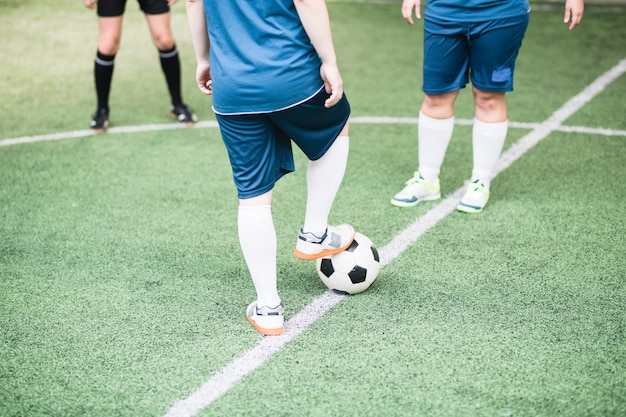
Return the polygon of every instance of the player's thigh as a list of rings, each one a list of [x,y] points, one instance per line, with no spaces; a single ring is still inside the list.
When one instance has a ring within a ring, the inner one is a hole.
[[[466,86],[469,80],[468,71],[469,55],[469,47],[465,30],[465,25],[454,22],[445,22],[430,20],[425,20],[424,25],[423,90],[425,93],[433,95],[442,94],[456,91]]]
[[[150,31],[153,42],[159,50],[168,50],[172,48],[175,43],[171,29],[169,7],[166,0],[140,0],[140,6],[145,15]]]
[[[489,22],[479,23],[473,27],[471,38],[470,61],[472,86],[484,91],[491,91],[504,92],[513,90],[513,84],[515,64],[528,24],[528,15],[511,18],[494,20]]]
[[[254,114],[252,115],[216,115],[224,143],[228,152],[234,180],[240,199],[248,199],[262,195],[273,189],[274,185],[281,177],[295,169],[290,139],[286,134],[276,127],[266,114]]]
[[[105,55],[115,55],[119,51],[122,29],[122,22],[126,4],[126,0],[108,0],[97,2],[97,10],[99,30],[98,45],[98,50]]]
[[[318,93],[308,100],[293,107],[269,115],[272,120],[304,153],[309,160],[316,160],[322,157],[340,135],[347,134],[349,127],[350,105],[345,93],[340,101],[330,108],[325,107],[324,102],[330,95],[322,88]]]
[[[154,15],[145,14],[149,26],[152,39],[154,44],[158,49],[163,51],[171,49],[175,43],[170,25],[170,16],[169,12],[164,14]]]
[[[105,55],[115,55],[118,51],[120,46],[122,29],[123,15],[108,17],[99,17],[98,20],[99,27],[98,46],[98,50]]]

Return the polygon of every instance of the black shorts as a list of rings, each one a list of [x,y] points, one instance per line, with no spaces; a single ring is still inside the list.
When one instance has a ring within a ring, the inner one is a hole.
[[[97,14],[101,17],[114,17],[123,15],[125,10],[126,0],[99,0],[97,6]],[[169,12],[170,10],[167,0],[138,0],[140,8],[145,14],[155,15]]]

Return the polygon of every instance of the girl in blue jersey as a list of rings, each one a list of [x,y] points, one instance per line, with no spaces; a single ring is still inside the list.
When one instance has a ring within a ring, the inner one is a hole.
[[[200,91],[213,96],[213,107],[228,154],[239,199],[238,224],[240,245],[257,294],[257,299],[248,306],[246,313],[248,320],[263,335],[283,334],[284,310],[277,288],[276,264],[277,242],[271,211],[272,189],[281,176],[294,170],[292,142],[296,144],[310,160],[307,170],[307,197],[304,224],[299,233],[294,254],[301,259],[312,260],[342,251],[352,243],[355,232],[351,225],[328,226],[327,219],[345,171],[349,148],[349,126],[350,106],[343,92],[343,82],[337,64],[325,0],[284,0],[262,1],[240,0],[187,0],[187,16],[197,61],[196,78]]]
[[[482,211],[489,198],[490,183],[504,144],[508,128],[508,119],[505,93],[513,90],[513,81],[515,62],[528,24],[530,7],[527,0],[428,0],[425,11],[424,34],[423,89],[425,94],[419,115],[418,138],[418,169],[401,192],[392,197],[391,204],[402,207],[413,206],[424,200],[440,199],[439,172],[454,128],[454,104],[460,90],[471,80],[474,99],[475,115],[472,134],[473,146],[473,169],[468,189],[456,208],[461,212],[474,213]],[[583,0],[566,0],[564,21],[569,24],[570,31],[581,22],[584,7]],[[417,19],[421,18],[420,0],[404,0],[401,9],[403,17],[409,24],[413,24],[413,11]]]

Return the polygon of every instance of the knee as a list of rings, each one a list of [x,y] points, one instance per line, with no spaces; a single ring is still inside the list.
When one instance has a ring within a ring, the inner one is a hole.
[[[101,37],[98,45],[98,49],[102,54],[107,55],[114,55],[118,52],[120,45],[120,36],[118,35],[116,36],[109,36]]]
[[[422,105],[421,110],[427,116],[439,119],[443,119],[451,117],[454,115],[454,104],[458,93],[453,93],[436,95],[425,95]]]
[[[175,45],[175,41],[171,33],[167,32],[158,33],[153,36],[153,42],[156,47],[159,51],[168,51],[172,49]]]
[[[490,113],[489,112],[499,111],[506,106],[505,99],[505,93],[501,92],[488,92],[479,90],[474,88],[473,90],[475,106],[478,111]]]

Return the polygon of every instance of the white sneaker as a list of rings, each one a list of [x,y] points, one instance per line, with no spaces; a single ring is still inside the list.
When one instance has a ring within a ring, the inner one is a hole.
[[[472,214],[481,212],[487,203],[489,198],[490,193],[489,188],[484,185],[483,182],[478,179],[469,184],[467,191],[461,201],[457,206],[457,210],[463,212]]]
[[[246,312],[247,320],[262,334],[268,336],[274,336],[281,335],[284,330],[284,309],[282,301],[278,306],[272,308],[267,306],[258,307],[256,301],[248,305]]]
[[[439,178],[434,182],[428,182],[421,176],[419,172],[415,172],[414,177],[408,180],[405,187],[398,193],[392,197],[390,204],[401,207],[409,207],[417,205],[421,201],[438,200],[441,196],[440,191]]]
[[[345,224],[337,226],[328,226],[323,236],[317,236],[312,233],[304,232],[301,228],[300,230],[294,254],[296,257],[305,260],[313,260],[338,253],[348,248],[354,239],[355,231],[352,226]]]

